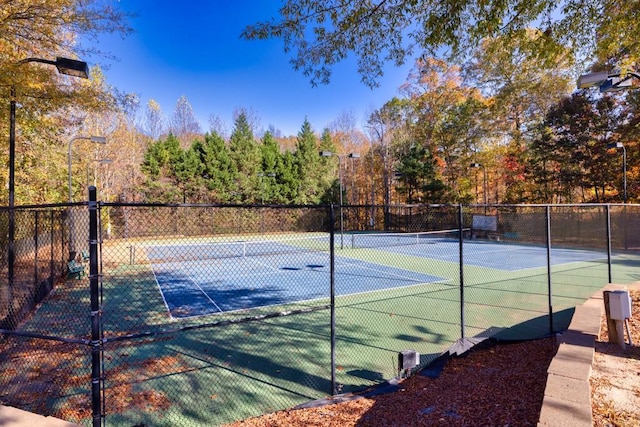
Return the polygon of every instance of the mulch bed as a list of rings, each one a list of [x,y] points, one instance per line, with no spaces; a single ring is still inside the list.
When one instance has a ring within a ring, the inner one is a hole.
[[[399,391],[312,408],[284,410],[231,424],[227,427],[326,426],[380,426],[536,426],[538,422],[546,385],[547,369],[557,350],[556,338],[552,337],[534,341],[498,344],[487,341],[477,346],[465,355],[450,359],[437,378],[415,375],[401,382]]]

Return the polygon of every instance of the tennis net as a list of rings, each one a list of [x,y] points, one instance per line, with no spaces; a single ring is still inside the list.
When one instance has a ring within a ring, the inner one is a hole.
[[[394,233],[371,233],[353,234],[349,236],[350,248],[369,248],[388,247],[410,245],[448,243],[454,242],[460,239],[460,229],[451,229],[449,230],[444,230],[420,232]],[[468,235],[469,229],[463,229],[463,238]]]
[[[240,258],[254,256],[263,256],[300,253],[308,252],[329,251],[329,235],[294,237],[269,240],[248,240],[194,243],[172,244],[152,245],[143,247],[148,263],[161,263],[233,258]],[[145,263],[144,259],[138,256],[137,263]]]

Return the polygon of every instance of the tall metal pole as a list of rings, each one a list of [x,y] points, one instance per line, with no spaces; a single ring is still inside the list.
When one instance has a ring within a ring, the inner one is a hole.
[[[70,139],[68,143],[68,199],[69,203],[73,203],[72,184],[72,146],[74,141],[79,140],[89,140],[95,143],[102,144],[106,144],[106,138],[101,136],[77,136]],[[69,215],[69,260],[73,259],[76,251],[75,244],[75,220],[73,217],[73,213],[70,206]]]
[[[338,157],[339,169],[339,188],[340,196],[339,194],[340,208],[340,220],[341,240],[341,249],[344,249],[344,227],[343,204],[343,192],[342,175],[341,156],[337,155],[335,156]]]
[[[9,317],[10,327],[13,327],[13,298],[14,276],[15,248],[15,155],[15,133],[16,111],[16,94],[15,87],[12,85],[10,93],[10,118],[9,141],[9,175],[8,204],[9,208],[8,229],[8,251],[7,255],[8,265]]]
[[[460,339],[465,340],[465,306],[464,283],[464,265],[463,242],[463,221],[464,219],[462,205],[458,204],[458,217],[459,237],[458,241],[459,247],[459,282],[460,290],[459,288],[460,306]]]
[[[627,182],[626,163],[627,163],[626,158],[626,149],[624,145],[625,144],[620,144],[623,150],[623,201],[626,205],[627,201]]]
[[[89,189],[89,238],[90,272],[89,276],[90,282],[90,302],[91,306],[90,310],[91,320],[91,354],[92,374],[91,378],[93,427],[100,427],[102,422],[102,401],[101,397],[102,389],[102,365],[101,361],[102,349],[102,340],[99,279],[98,262],[98,208],[96,187],[92,186]]]
[[[337,394],[336,369],[336,318],[335,295],[335,255],[334,232],[335,212],[334,206],[332,203],[329,208],[329,230],[330,236],[329,240],[330,272],[330,343],[331,384],[331,394],[333,395]]]
[[[486,167],[482,166],[483,172],[483,183],[484,189],[483,187],[484,199],[485,210],[486,212],[486,207],[488,203],[488,189],[487,174]]]
[[[545,232],[546,240],[546,247],[547,269],[548,304],[549,324],[549,332],[551,335],[554,331],[553,294],[552,283],[552,279],[551,246],[551,211],[549,206],[546,206],[545,214],[546,228]]]
[[[608,278],[608,283],[612,283],[612,249],[611,238],[612,240],[611,231],[611,224],[610,205],[607,204],[605,207],[606,225],[607,254]]]

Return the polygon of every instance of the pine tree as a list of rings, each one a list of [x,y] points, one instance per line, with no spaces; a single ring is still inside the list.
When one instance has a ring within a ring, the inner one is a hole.
[[[253,133],[244,112],[242,112],[236,119],[233,131],[231,135],[229,145],[230,155],[237,171],[236,180],[236,187],[239,192],[230,199],[235,202],[254,203],[260,199],[260,184],[258,174],[260,172],[261,154],[259,145],[255,141]]]

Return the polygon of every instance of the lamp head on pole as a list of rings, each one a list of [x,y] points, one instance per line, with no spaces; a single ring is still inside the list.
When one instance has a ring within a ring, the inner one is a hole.
[[[87,62],[60,57],[57,57],[54,63],[59,73],[76,77],[85,78],[89,78],[89,70]]]

